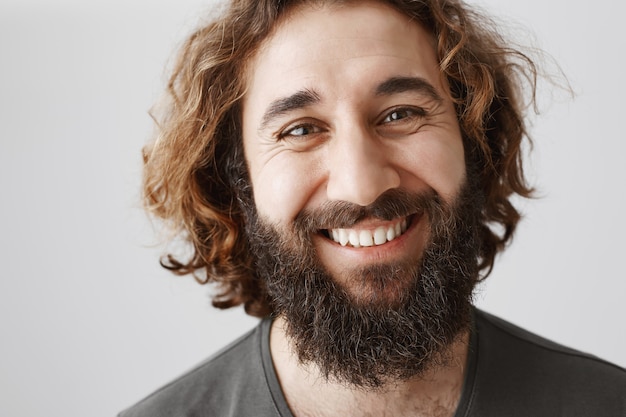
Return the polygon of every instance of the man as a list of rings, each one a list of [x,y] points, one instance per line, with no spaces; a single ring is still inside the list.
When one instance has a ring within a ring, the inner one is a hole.
[[[193,370],[126,411],[121,416],[375,416],[626,416],[626,371],[601,360],[547,341],[472,307],[473,286],[490,272],[496,255],[511,238],[520,216],[509,200],[512,195],[528,196],[532,193],[523,176],[520,147],[525,135],[521,79],[535,79],[534,62],[508,47],[486,21],[461,2],[449,0],[325,1],[233,0],[222,16],[197,32],[185,44],[169,84],[172,101],[166,109],[156,142],[146,151],[145,192],[151,210],[185,236],[195,249],[188,260],[169,255],[162,264],[179,274],[192,273],[201,281],[216,283],[221,288],[213,303],[221,309],[243,304],[249,314],[264,318],[258,327]]]

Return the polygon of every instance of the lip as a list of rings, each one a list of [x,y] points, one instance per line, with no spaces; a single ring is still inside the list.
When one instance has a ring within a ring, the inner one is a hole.
[[[315,243],[321,257],[326,259],[325,263],[330,262],[338,264],[357,266],[361,266],[374,263],[391,262],[407,258],[416,253],[420,253],[425,241],[426,225],[426,216],[422,213],[409,215],[407,218],[410,222],[405,232],[398,237],[381,245],[356,248],[348,245],[343,246],[329,238],[320,232],[314,238]]]

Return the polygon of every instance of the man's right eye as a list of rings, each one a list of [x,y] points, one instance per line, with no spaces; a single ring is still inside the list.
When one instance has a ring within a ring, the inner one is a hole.
[[[300,138],[309,135],[321,132],[321,129],[316,126],[312,124],[301,124],[294,126],[290,127],[284,130],[279,134],[279,138],[282,139],[291,137],[292,138]]]

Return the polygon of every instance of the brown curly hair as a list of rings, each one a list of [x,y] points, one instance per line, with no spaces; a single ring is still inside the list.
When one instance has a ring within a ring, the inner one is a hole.
[[[337,3],[337,0],[232,0],[220,16],[191,35],[181,49],[168,84],[168,100],[161,117],[157,117],[158,133],[155,141],[144,148],[144,197],[149,211],[162,220],[193,249],[190,256],[164,255],[161,265],[180,275],[191,273],[200,283],[217,283],[219,291],[213,298],[213,306],[227,308],[242,304],[248,314],[261,317],[272,313],[262,282],[255,274],[245,234],[241,205],[235,190],[235,181],[247,181],[243,155],[240,130],[240,103],[245,91],[245,67],[288,10],[303,3]],[[509,199],[513,194],[528,197],[533,193],[524,176],[521,145],[528,138],[524,114],[523,86],[530,85],[530,101],[534,103],[537,72],[535,65],[526,55],[509,47],[489,19],[457,0],[378,0],[393,7],[425,27],[435,37],[441,73],[450,86],[466,148],[466,158],[478,168],[479,181],[485,200],[482,216],[482,253],[477,262],[484,278],[491,272],[496,254],[510,241],[521,216]]]

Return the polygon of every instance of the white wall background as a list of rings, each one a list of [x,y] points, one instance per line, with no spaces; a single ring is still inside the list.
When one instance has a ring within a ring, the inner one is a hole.
[[[140,149],[153,129],[147,111],[162,89],[165,64],[176,46],[209,8],[211,0],[155,1],[2,0],[0,10],[0,416],[111,416],[198,362],[256,323],[240,311],[218,312],[209,307],[209,288],[196,285],[191,278],[175,278],[160,269],[152,230],[139,206]],[[623,267],[626,201],[623,182],[626,178],[624,121],[626,85],[623,80],[626,46],[622,20],[626,6],[615,1],[475,0],[501,17],[520,22],[535,33],[539,46],[551,53],[562,66],[578,95],[575,100],[557,98],[536,123],[533,174],[544,198],[524,204],[526,217],[512,246],[476,298],[479,305],[536,332],[626,366],[626,274]]]

